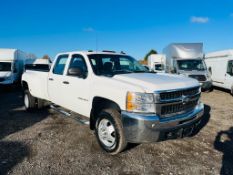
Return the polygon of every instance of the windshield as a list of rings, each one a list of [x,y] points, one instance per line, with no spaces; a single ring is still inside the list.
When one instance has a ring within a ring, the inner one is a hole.
[[[164,70],[164,65],[162,64],[156,64],[155,66],[155,70],[162,71]]]
[[[6,71],[4,72],[11,71],[11,63],[9,62],[0,62],[0,72],[3,72]]]
[[[135,73],[144,72],[149,72],[145,67],[140,64],[133,58],[129,56],[120,55],[102,54],[93,54],[88,56],[92,66],[94,73],[97,75],[113,76],[117,74]]]
[[[177,60],[177,64],[179,69],[181,70],[190,71],[195,70],[202,71],[206,70],[205,64],[204,64],[203,60],[199,60],[201,59],[197,60]]]

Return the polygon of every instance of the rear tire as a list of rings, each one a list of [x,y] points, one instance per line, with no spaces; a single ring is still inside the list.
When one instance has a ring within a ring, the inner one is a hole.
[[[38,109],[40,109],[44,107],[45,107],[45,101],[41,99],[37,99],[37,105]]]
[[[30,90],[25,90],[24,93],[24,104],[25,108],[27,111],[31,111],[37,107],[36,102],[36,98],[31,95],[29,91]]]
[[[120,119],[120,114],[117,110],[111,109],[104,109],[98,116],[98,118],[95,125],[95,131],[98,142],[102,149],[108,153],[114,155],[119,153],[125,149],[127,145],[127,143],[124,135],[122,123]]]

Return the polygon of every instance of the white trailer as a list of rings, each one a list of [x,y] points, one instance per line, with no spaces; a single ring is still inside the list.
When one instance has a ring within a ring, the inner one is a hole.
[[[165,71],[168,73],[178,74],[186,76],[198,80],[202,87],[202,89],[210,89],[212,85],[212,82],[204,61],[203,44],[201,43],[175,43],[167,46],[163,51],[163,52],[166,56],[166,62]]]
[[[226,50],[214,52],[206,54],[205,58],[205,62],[209,71],[210,72],[213,83],[214,86],[222,88],[229,90],[231,90],[231,94],[233,94],[233,49],[231,50]]]
[[[161,54],[151,54],[148,58],[148,67],[150,71],[155,72],[161,72],[161,73],[165,72],[165,63],[166,59],[165,55]]]
[[[0,49],[0,85],[10,85],[15,83],[20,82],[21,77],[24,69],[24,65],[27,63],[32,63],[36,58],[36,56],[32,54],[28,54],[24,52],[17,49]]]

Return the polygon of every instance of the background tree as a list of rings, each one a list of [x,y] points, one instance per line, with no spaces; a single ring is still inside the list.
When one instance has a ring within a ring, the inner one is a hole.
[[[145,61],[147,62],[148,58],[151,54],[157,54],[157,51],[152,49],[145,55],[144,60]]]
[[[43,56],[42,59],[46,59],[50,61],[48,62],[51,62],[51,57],[50,59],[49,54],[48,56],[47,54]]]

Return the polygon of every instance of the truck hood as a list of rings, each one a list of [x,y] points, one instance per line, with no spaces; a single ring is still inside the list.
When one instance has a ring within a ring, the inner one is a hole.
[[[10,77],[11,76],[11,72],[9,71],[10,72],[6,71],[8,72],[3,71],[5,72],[0,72],[0,78]]]
[[[148,93],[152,93],[155,91],[167,90],[178,89],[187,88],[196,86],[200,86],[199,85],[198,81],[193,79],[177,75],[173,75],[164,73],[130,73],[132,74],[127,74],[115,75],[113,78],[116,80],[121,81],[125,83],[128,83],[135,86],[141,87],[144,91]]]

